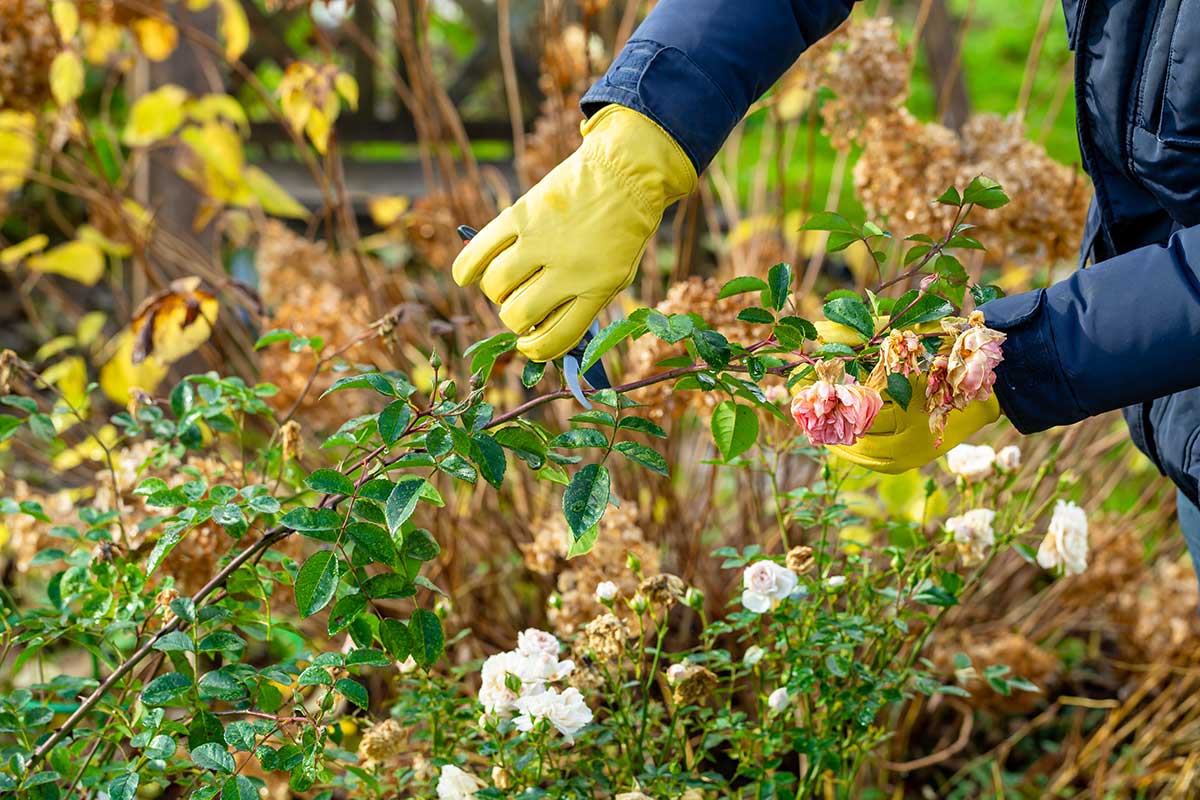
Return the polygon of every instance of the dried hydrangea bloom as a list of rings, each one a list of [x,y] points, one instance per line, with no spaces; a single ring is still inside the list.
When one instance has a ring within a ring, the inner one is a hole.
[[[1038,564],[1045,569],[1061,569],[1064,575],[1079,575],[1087,569],[1088,548],[1088,523],[1086,512],[1072,501],[1058,500],[1054,509],[1048,531],[1038,550],[1037,557]]]
[[[920,360],[925,351],[921,344],[919,337],[911,330],[897,330],[893,329],[881,345],[880,350],[881,363],[886,373],[897,373],[907,376],[920,371]]]
[[[959,553],[964,565],[973,566],[982,562],[995,542],[993,523],[996,513],[993,509],[977,508],[946,520],[945,527],[952,534]]]
[[[818,380],[797,391],[791,405],[791,414],[814,445],[852,445],[870,428],[882,406],[882,399],[878,391],[871,387],[858,384],[852,377],[845,374],[843,364],[839,361],[818,363],[816,369]]]

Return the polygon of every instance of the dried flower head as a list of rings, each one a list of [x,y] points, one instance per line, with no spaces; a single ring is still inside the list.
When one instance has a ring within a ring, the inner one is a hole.
[[[899,330],[893,329],[881,345],[880,349],[882,366],[887,373],[897,373],[907,376],[920,371],[920,360],[925,351],[921,344],[919,337],[911,330]]]
[[[940,353],[934,358],[927,382],[925,409],[929,414],[929,427],[940,446],[947,416],[951,410],[963,410],[969,403],[988,399],[991,394],[995,379],[995,367],[1004,359],[1000,348],[1007,335],[986,327],[982,313],[975,310],[968,320],[950,319],[942,321],[943,330],[955,338],[948,353]]]
[[[60,50],[58,32],[49,12],[49,4],[36,0],[5,0],[0,6],[0,109],[37,110],[50,97],[50,67]]]
[[[403,726],[394,719],[388,719],[374,725],[363,734],[358,750],[360,761],[374,763],[383,762],[401,754],[406,747],[407,739]]]
[[[816,366],[817,380],[803,387],[796,393],[791,405],[791,414],[814,445],[852,445],[870,428],[883,404],[879,392],[869,386],[859,385],[853,377],[846,375],[842,361],[821,362]]]
[[[687,588],[682,579],[672,574],[664,573],[644,579],[638,587],[638,592],[650,602],[651,606],[657,609],[668,610],[683,599]]]
[[[583,637],[586,648],[594,658],[600,661],[612,661],[621,657],[624,653],[628,636],[628,632],[624,622],[613,613],[605,613],[588,623],[584,628]]]
[[[791,548],[787,553],[785,562],[786,568],[798,575],[802,575],[811,570],[815,562],[813,547],[802,545]]]
[[[702,665],[691,663],[674,666],[681,667],[670,680],[673,687],[673,701],[677,706],[700,705],[706,704],[710,700],[718,682],[717,676],[707,668]]]

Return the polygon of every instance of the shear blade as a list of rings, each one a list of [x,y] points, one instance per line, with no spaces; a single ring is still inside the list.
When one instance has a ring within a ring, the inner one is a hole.
[[[579,359],[570,353],[563,357],[563,372],[564,378],[570,391],[577,401],[585,408],[590,410],[592,406],[584,394],[581,386],[579,369],[580,365]]]

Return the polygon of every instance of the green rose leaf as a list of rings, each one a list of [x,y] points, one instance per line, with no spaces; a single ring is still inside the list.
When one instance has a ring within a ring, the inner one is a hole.
[[[302,617],[307,617],[318,612],[328,604],[334,595],[339,575],[338,562],[332,550],[321,550],[309,557],[300,569],[296,579],[294,590],[297,607]]]
[[[597,464],[588,464],[578,471],[572,478],[564,494],[563,501],[563,511],[574,539],[578,538],[599,522],[603,515],[608,503],[610,491],[610,474],[605,466]]]

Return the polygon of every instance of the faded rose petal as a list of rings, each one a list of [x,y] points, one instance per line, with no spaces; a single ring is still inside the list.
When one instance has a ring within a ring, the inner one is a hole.
[[[869,429],[882,406],[882,398],[876,390],[858,384],[852,377],[846,376],[839,363],[835,368],[819,364],[818,373],[822,378],[800,390],[793,399],[791,407],[792,416],[805,432],[811,442],[820,445],[852,445]]]

